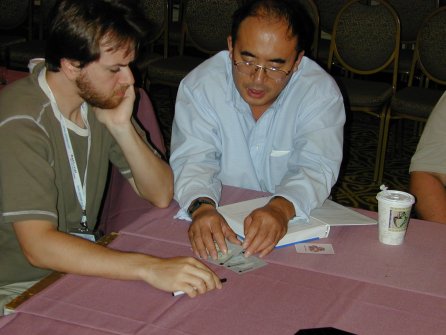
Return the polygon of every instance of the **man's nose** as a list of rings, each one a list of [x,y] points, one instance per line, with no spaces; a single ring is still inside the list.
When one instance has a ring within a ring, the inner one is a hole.
[[[256,81],[261,81],[263,82],[267,76],[266,72],[266,68],[262,66],[256,66],[254,74],[253,74],[255,82]]]
[[[132,71],[129,66],[124,66],[126,67],[122,67],[120,72],[121,75],[120,82],[126,85],[133,85],[135,82],[134,77]]]

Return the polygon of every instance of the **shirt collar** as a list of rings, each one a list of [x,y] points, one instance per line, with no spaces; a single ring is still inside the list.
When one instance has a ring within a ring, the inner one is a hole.
[[[38,72],[38,81],[39,85],[49,100],[55,102],[55,99],[46,79],[46,72],[47,70],[45,66]],[[79,135],[84,137],[88,136],[88,129],[80,127],[70,120],[65,118],[65,123],[66,121],[67,128],[73,131]],[[56,119],[60,122],[61,114],[57,111],[52,108],[53,113]],[[85,113],[88,114],[88,106],[86,102],[84,102],[81,109],[85,110]]]

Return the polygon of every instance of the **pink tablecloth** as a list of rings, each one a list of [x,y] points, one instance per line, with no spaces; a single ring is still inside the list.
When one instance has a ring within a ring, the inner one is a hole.
[[[38,333],[97,334],[293,334],[299,329],[331,326],[360,334],[443,334],[446,327],[446,286],[443,281],[446,276],[446,226],[412,219],[405,243],[398,247],[383,246],[377,240],[377,227],[334,227],[328,239],[320,240],[321,243],[332,243],[336,255],[319,255],[297,254],[293,246],[276,250],[266,258],[267,266],[240,276],[224,268],[209,264],[221,277],[229,278],[223,289],[194,299],[185,296],[173,298],[169,293],[159,291],[141,282],[129,282],[68,275],[21,306],[15,316],[0,324],[0,334],[23,334],[26,328]],[[171,219],[178,208],[175,203],[168,208],[145,213],[125,227],[120,236],[111,246],[117,249],[144,252],[165,257],[180,255],[192,255],[186,234],[188,223]],[[224,202],[244,199],[260,195],[254,192],[225,187]]]
[[[55,324],[69,324],[117,334],[291,334],[301,328],[331,326],[361,334],[441,334],[446,324],[444,299],[427,295],[303,269],[270,263],[267,267],[240,276],[222,268],[212,266],[220,276],[228,278],[222,290],[212,292],[195,300],[185,296],[174,298],[168,293],[156,290],[140,282],[126,282],[76,276],[67,276],[28,302],[19,310],[19,314],[30,314],[53,320],[52,323],[35,324],[34,328],[43,333]],[[113,243],[113,247],[122,250],[136,250],[162,256],[190,255],[190,248],[180,245],[136,236],[124,235]],[[13,334],[14,323],[5,333]]]
[[[319,255],[297,254],[293,246],[279,249],[265,258],[269,262],[292,267],[305,269],[391,287],[402,288],[411,291],[435,295],[446,298],[446,283],[444,279],[446,274],[446,225],[439,224],[418,220],[411,220],[404,244],[400,246],[389,246],[381,244],[378,240],[377,226],[332,227],[328,238],[319,240],[318,243],[331,243],[335,251],[335,255]],[[137,220],[126,226],[125,218],[121,217],[122,234],[127,234],[176,243],[189,246],[187,234],[188,221],[172,220],[179,208],[175,201],[167,209],[151,211],[141,215]],[[246,199],[258,197],[267,194],[254,191],[243,190],[227,186],[223,188],[222,204],[233,203],[242,197]],[[361,210],[357,210],[363,214],[376,218],[378,213]]]
[[[0,85],[0,90],[1,90],[9,84],[17,80],[25,77],[29,75],[29,73],[27,72],[22,71],[18,71],[7,69],[6,74],[6,78],[8,83],[7,85],[1,84]]]

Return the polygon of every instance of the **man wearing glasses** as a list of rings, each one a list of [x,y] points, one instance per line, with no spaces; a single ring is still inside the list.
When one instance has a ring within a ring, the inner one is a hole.
[[[275,195],[268,204],[253,211],[245,220],[245,238],[243,245],[246,255],[257,254],[262,257],[270,253],[286,232],[288,220],[296,216],[308,218],[310,211],[324,202],[337,178],[342,158],[343,132],[345,117],[343,100],[337,85],[327,73],[304,54],[311,44],[312,35],[311,24],[306,13],[294,3],[284,0],[255,0],[247,3],[234,13],[231,34],[228,38],[228,51],[222,51],[193,70],[181,83],[178,91],[172,137],[170,162],[175,175],[175,198],[182,208],[178,216],[192,218],[189,234],[192,247],[197,256],[207,259],[208,253],[213,259],[217,257],[214,240],[224,253],[228,250],[224,239],[240,244],[235,234],[215,208],[220,200],[221,184],[270,192]]]

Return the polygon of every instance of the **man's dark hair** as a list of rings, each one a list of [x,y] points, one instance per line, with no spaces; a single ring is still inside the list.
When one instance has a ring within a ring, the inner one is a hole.
[[[232,19],[232,26],[231,30],[232,44],[234,45],[237,39],[237,35],[241,22],[248,17],[269,17],[283,20],[288,23],[292,36],[296,36],[298,41],[296,48],[298,52],[305,50],[306,55],[311,55],[311,47],[314,36],[314,25],[306,9],[295,1],[291,0],[250,0],[234,12]]]
[[[81,68],[94,61],[98,60],[100,56],[100,46],[104,43],[113,50],[128,46],[137,48],[141,39],[145,36],[147,25],[137,8],[135,2],[131,0],[61,0],[56,2],[49,16],[49,29],[45,55],[47,66],[50,71],[59,71],[61,59],[65,58],[78,61]]]

